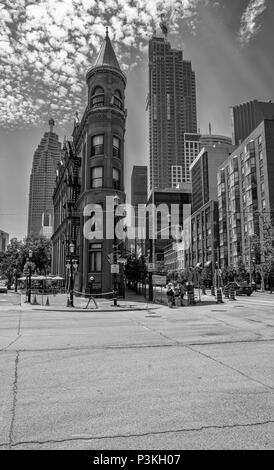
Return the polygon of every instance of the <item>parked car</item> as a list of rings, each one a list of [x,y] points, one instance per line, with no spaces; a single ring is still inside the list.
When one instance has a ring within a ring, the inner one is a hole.
[[[0,293],[7,293],[8,291],[6,284],[2,282],[0,282]]]
[[[244,282],[237,283],[236,281],[232,281],[234,282],[229,282],[227,285],[228,289],[232,284],[236,292],[234,293],[237,295],[245,295],[249,296],[253,293],[254,289],[254,287],[244,281]]]

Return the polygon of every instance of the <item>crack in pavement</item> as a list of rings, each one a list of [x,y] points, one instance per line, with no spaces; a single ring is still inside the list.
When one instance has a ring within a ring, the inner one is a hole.
[[[173,341],[173,344],[166,344],[162,343],[158,344],[149,344],[145,345],[139,344],[134,345],[130,344],[126,345],[94,346],[85,346],[65,347],[41,348],[37,349],[37,348],[28,349],[24,348],[17,349],[19,353],[46,352],[79,351],[113,350],[136,349],[169,348],[183,347],[192,346],[214,346],[231,344],[254,343],[270,343],[274,342],[274,338],[264,339],[260,339],[221,341],[198,342],[192,343],[175,342],[172,338],[167,337],[165,338]],[[20,338],[16,338],[16,340],[14,340],[5,348],[0,350],[0,352],[4,352],[10,345],[16,342]],[[153,330],[161,336],[165,336],[159,332]],[[146,329],[150,329],[147,326]]]
[[[211,360],[217,363],[218,364],[223,366],[238,373],[248,379],[267,388],[271,390],[274,390],[274,387],[273,387],[262,382],[258,380],[231,366],[221,361],[216,359],[208,354],[202,352],[188,345],[187,344],[186,348]]]
[[[11,448],[13,439],[14,426],[15,418],[16,406],[17,400],[17,396],[18,386],[17,388],[18,380],[18,368],[19,358],[19,354],[18,350],[16,356],[15,361],[15,365],[14,380],[12,388],[13,402],[12,400],[11,420],[9,432],[9,448]]]
[[[12,345],[18,341],[21,336],[21,325],[22,311],[21,309],[19,313],[18,324],[17,329],[16,338],[10,342],[7,346],[1,349],[0,348],[0,352],[5,351]]]
[[[161,431],[149,431],[141,433],[124,434],[110,435],[96,436],[80,437],[75,437],[59,439],[51,439],[42,441],[36,440],[18,441],[10,445],[11,449],[12,448],[22,445],[35,444],[42,445],[44,444],[72,442],[75,441],[92,441],[97,440],[126,438],[144,437],[156,435],[161,435],[177,433],[201,432],[205,430],[225,429],[244,428],[260,426],[271,424],[274,424],[274,419],[269,419],[271,420],[252,422],[254,423],[240,423],[217,425],[203,425],[198,427],[188,428],[169,429]],[[0,443],[0,447],[4,447],[8,445],[8,443]]]

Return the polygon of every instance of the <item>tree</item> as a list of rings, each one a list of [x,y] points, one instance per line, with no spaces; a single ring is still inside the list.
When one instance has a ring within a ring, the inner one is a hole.
[[[23,272],[23,268],[24,264],[22,261],[22,256],[23,242],[18,240],[15,238],[11,239],[6,251],[2,254],[0,262],[0,275],[5,276],[8,282],[9,287],[12,283],[14,278],[15,270],[19,276]]]
[[[254,235],[251,240],[251,247],[250,252],[253,264],[255,268],[255,272],[259,273],[261,280],[261,289],[264,290],[265,288],[265,279],[270,276],[273,270],[274,260],[274,229],[273,222],[269,213],[264,213],[260,215],[260,236],[257,234]]]
[[[30,236],[25,238],[22,252],[23,252],[24,265],[27,260],[30,249],[32,252],[32,261],[36,266],[36,272],[39,274],[47,274],[50,272],[51,264],[52,242],[48,239],[44,237],[40,236],[38,237]]]
[[[11,285],[15,278],[15,276],[20,277],[20,275],[26,272],[26,264],[28,261],[30,249],[32,251],[31,268],[33,273],[41,274],[41,273],[45,274],[49,273],[51,264],[51,241],[43,237],[27,237],[23,241],[19,241],[15,238],[11,239],[6,251],[1,255],[0,262],[0,275],[5,276],[8,281],[8,285]]]
[[[127,261],[125,265],[125,275],[128,281],[134,285],[135,287],[137,284],[137,282],[143,282],[145,279],[147,273],[147,269],[144,256],[142,256],[138,258],[135,253],[133,253],[128,256]]]

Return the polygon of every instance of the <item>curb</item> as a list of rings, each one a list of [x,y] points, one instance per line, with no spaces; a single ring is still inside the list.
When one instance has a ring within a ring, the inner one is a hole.
[[[156,308],[154,307],[143,308],[135,307],[130,307],[132,308],[124,307],[126,308],[106,309],[98,309],[70,308],[72,309],[64,308],[58,308],[60,309],[54,308],[34,308],[24,309],[22,310],[31,311],[41,311],[48,312],[46,311],[55,312],[106,312],[119,312],[124,311],[122,312],[129,311],[144,311],[153,310]]]

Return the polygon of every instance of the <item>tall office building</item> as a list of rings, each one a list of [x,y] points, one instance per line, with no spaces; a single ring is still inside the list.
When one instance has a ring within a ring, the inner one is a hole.
[[[61,143],[59,142],[58,135],[53,132],[54,120],[50,118],[49,122],[50,128],[49,132],[45,133],[37,149],[34,154],[31,174],[30,178],[29,197],[28,226],[28,235],[42,235],[50,238],[52,234],[53,216],[53,193],[55,186],[56,172],[56,168],[61,156]]]
[[[240,145],[257,126],[265,119],[273,119],[274,115],[274,105],[271,101],[267,102],[263,102],[256,100],[234,106],[231,109],[231,114],[233,137],[233,145]]]
[[[169,42],[164,37],[153,37],[149,42],[149,98],[148,102],[149,110],[150,161],[149,174],[149,188],[156,190],[175,187],[175,183],[185,182],[189,181],[189,164],[185,158],[184,148],[185,144],[184,133],[197,134],[196,95],[195,74],[189,61],[183,60],[183,52],[172,48]]]
[[[135,211],[135,220],[138,216],[138,204],[146,205],[147,199],[147,166],[140,166],[134,165],[131,176],[131,204]]]
[[[0,229],[0,252],[5,252],[9,243],[9,234]]]
[[[137,254],[142,254],[144,246],[143,239],[143,235],[145,232],[145,216],[143,208],[146,206],[147,200],[147,166],[140,166],[134,165],[131,176],[131,205],[134,210],[134,214],[132,218],[132,224],[135,228],[135,238],[134,242],[135,250]]]
[[[213,266],[219,259],[218,199],[217,186],[217,172],[218,168],[229,156],[235,148],[231,143],[231,139],[224,136],[209,135],[207,136],[202,136],[203,148],[192,164],[190,168],[192,184],[192,205],[191,228],[191,249],[186,255],[186,263],[190,266],[195,266],[200,263],[204,266]]]

